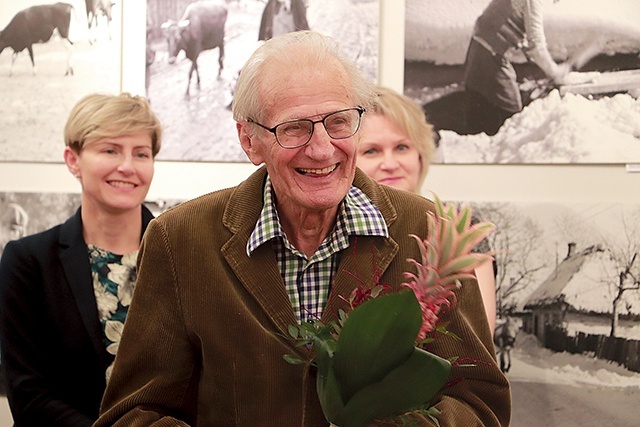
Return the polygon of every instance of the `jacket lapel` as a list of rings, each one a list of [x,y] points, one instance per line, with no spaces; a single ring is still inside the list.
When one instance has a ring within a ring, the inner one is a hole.
[[[349,247],[343,254],[339,269],[333,281],[328,301],[321,320],[325,323],[338,319],[338,309],[347,307],[342,298],[348,300],[353,290],[361,285],[368,289],[378,284],[381,276],[386,270],[398,251],[398,246],[394,239],[370,236],[353,236]]]
[[[106,367],[109,358],[103,341],[102,328],[100,322],[94,290],[88,253],[88,249],[83,237],[81,213],[81,209],[78,209],[75,215],[65,222],[61,229],[59,241],[61,246],[60,259],[67,281],[73,295],[75,304],[95,350]],[[142,206],[142,225],[141,236],[144,232],[149,222],[153,219],[153,215],[146,207]]]
[[[376,285],[393,260],[399,249],[397,242],[393,239],[376,236],[352,236],[349,247],[343,253],[339,269],[334,279],[328,301],[323,314],[322,321],[326,323],[338,319],[338,309],[348,307],[341,297],[348,300],[354,289],[361,285],[368,289]],[[360,170],[356,169],[353,185],[362,190],[379,209],[388,228],[397,220],[397,212],[386,194],[380,186]]]
[[[75,304],[97,354],[105,361],[106,357],[106,352],[102,338],[102,334],[93,286],[87,247],[83,239],[82,230],[81,210],[79,208],[75,215],[63,225],[60,234],[60,243],[62,250],[60,254],[60,260],[63,267],[68,284],[74,297]]]
[[[266,175],[266,168],[262,167],[239,186],[230,198],[223,216],[223,224],[234,234],[222,248],[221,252],[243,285],[263,309],[280,333],[288,337],[288,325],[297,323],[275,256],[269,244],[262,245],[253,252],[250,259],[246,252],[246,246],[260,214],[263,204],[263,188]]]

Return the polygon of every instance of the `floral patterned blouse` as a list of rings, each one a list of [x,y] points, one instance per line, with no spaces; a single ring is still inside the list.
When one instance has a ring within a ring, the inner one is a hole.
[[[136,262],[138,250],[124,255],[115,254],[92,245],[88,245],[94,291],[103,332],[103,339],[107,352],[115,358],[124,326],[124,322],[131,302],[136,278]],[[112,368],[112,364],[107,370],[106,375],[108,381]]]

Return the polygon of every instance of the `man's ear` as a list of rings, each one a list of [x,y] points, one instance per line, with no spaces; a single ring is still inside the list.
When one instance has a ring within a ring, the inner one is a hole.
[[[250,124],[246,122],[241,123],[237,122],[236,125],[238,136],[242,148],[251,162],[255,165],[261,165],[264,161],[260,148],[260,142],[256,136],[251,133]]]
[[[80,169],[78,165],[78,154],[74,150],[67,146],[64,151],[64,159],[68,169],[76,178],[80,178]]]

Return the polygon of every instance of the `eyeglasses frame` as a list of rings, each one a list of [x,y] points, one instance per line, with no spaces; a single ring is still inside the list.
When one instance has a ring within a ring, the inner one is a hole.
[[[319,120],[314,121],[310,119],[295,119],[282,122],[270,128],[250,118],[247,119],[247,122],[255,124],[268,131],[273,134],[279,146],[285,149],[294,149],[306,146],[312,139],[316,123],[322,123],[325,130],[330,137],[338,140],[350,138],[357,133],[361,125],[362,119],[361,121],[362,116],[366,110],[362,107],[352,107],[329,113]],[[353,133],[347,137],[335,138],[328,134],[328,132],[325,121],[331,115],[351,110],[356,110],[358,113],[358,125]],[[276,129],[280,126],[299,121],[307,121],[312,123],[311,130],[308,140],[302,144],[294,146],[283,146],[278,139]]]

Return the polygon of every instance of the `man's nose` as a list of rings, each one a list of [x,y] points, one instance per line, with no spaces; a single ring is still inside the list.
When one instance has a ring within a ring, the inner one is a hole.
[[[305,146],[307,155],[317,158],[326,158],[331,156],[335,148],[332,143],[332,139],[327,132],[322,122],[318,122],[314,124],[313,133],[311,139],[307,145]]]

